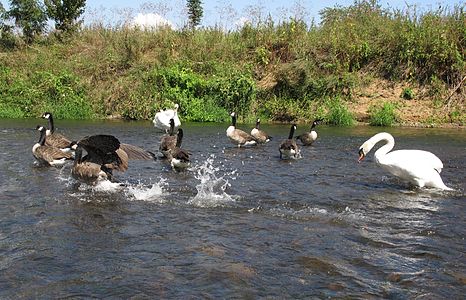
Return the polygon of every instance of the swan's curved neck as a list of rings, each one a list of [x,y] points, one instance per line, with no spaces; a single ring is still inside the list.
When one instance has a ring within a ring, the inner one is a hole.
[[[390,151],[392,150],[395,144],[393,136],[387,133],[383,132],[375,135],[368,141],[371,146],[369,147],[372,148],[376,144],[381,141],[385,141],[386,143],[375,152],[374,157],[378,160],[384,156]]]

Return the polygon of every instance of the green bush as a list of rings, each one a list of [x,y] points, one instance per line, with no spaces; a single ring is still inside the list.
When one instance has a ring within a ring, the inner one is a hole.
[[[18,107],[14,107],[0,103],[0,118],[23,118],[26,116],[24,112]]]
[[[35,86],[35,92],[37,99],[43,99],[43,104],[37,107],[40,109],[39,114],[44,111],[51,111],[57,119],[93,119],[93,110],[86,98],[85,94],[85,90],[74,75],[64,72],[61,74],[57,75],[47,72],[37,72],[33,79],[33,82]]]
[[[410,100],[414,99],[414,91],[410,88],[404,88],[400,96],[404,99],[406,100]]]
[[[3,96],[0,100],[0,106],[2,109],[1,116],[6,117],[38,117],[45,111],[51,111],[57,119],[89,119],[94,118],[92,108],[85,96],[85,90],[76,77],[66,72],[58,75],[48,72],[35,72],[27,76],[14,72],[9,69],[3,69],[0,75],[0,92]]]
[[[253,80],[244,74],[230,71],[230,74],[223,76],[217,76],[204,79],[201,75],[186,67],[174,66],[175,67],[157,69],[153,71],[147,80],[152,92],[157,96],[153,99],[164,99],[154,103],[154,109],[157,110],[166,106],[172,106],[177,102],[180,106],[180,113],[184,119],[191,121],[212,121],[219,122],[228,120],[228,111],[235,111],[241,114],[248,113],[250,104],[255,98],[255,85]]]
[[[347,107],[343,104],[341,99],[337,98],[327,102],[327,106],[328,110],[326,120],[330,124],[340,126],[350,126],[354,124],[354,119],[352,115],[349,111]]]
[[[375,106],[371,107],[369,111],[370,115],[370,125],[375,126],[392,126],[397,120],[397,116],[395,111],[396,109],[396,105],[392,103],[388,102],[384,102],[382,106]]]

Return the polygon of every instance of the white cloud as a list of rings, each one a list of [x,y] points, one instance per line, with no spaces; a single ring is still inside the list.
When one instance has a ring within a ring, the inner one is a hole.
[[[152,30],[161,27],[167,26],[174,29],[174,25],[168,20],[158,14],[150,13],[145,14],[139,13],[138,14],[131,22],[131,25],[135,27],[140,27],[141,29],[145,29]]]

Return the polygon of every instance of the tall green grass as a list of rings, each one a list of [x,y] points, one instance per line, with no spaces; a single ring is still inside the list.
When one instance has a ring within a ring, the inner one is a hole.
[[[397,108],[395,104],[389,102],[385,102],[380,106],[375,106],[370,108],[370,122],[369,120],[370,125],[375,126],[391,126],[397,121],[396,108]]]

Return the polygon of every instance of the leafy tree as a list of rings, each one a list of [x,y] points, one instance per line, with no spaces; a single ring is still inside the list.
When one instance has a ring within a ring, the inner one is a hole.
[[[8,22],[10,18],[7,11],[6,11],[1,3],[0,4],[0,45],[4,48],[12,48],[14,45],[14,36],[12,30],[13,26],[11,26]]]
[[[36,36],[44,32],[46,24],[47,18],[45,11],[41,4],[36,0],[10,0],[10,9],[8,15],[15,20],[15,25],[22,29],[23,34],[25,41],[29,44],[33,42]]]
[[[77,29],[82,22],[82,20],[78,22],[78,18],[84,13],[84,11],[86,0],[44,0],[46,7],[48,16],[55,21],[55,29],[64,32],[71,32]]]
[[[193,29],[198,25],[199,25],[203,15],[203,11],[202,4],[201,0],[187,0],[187,5],[189,22],[189,26],[192,30]]]

